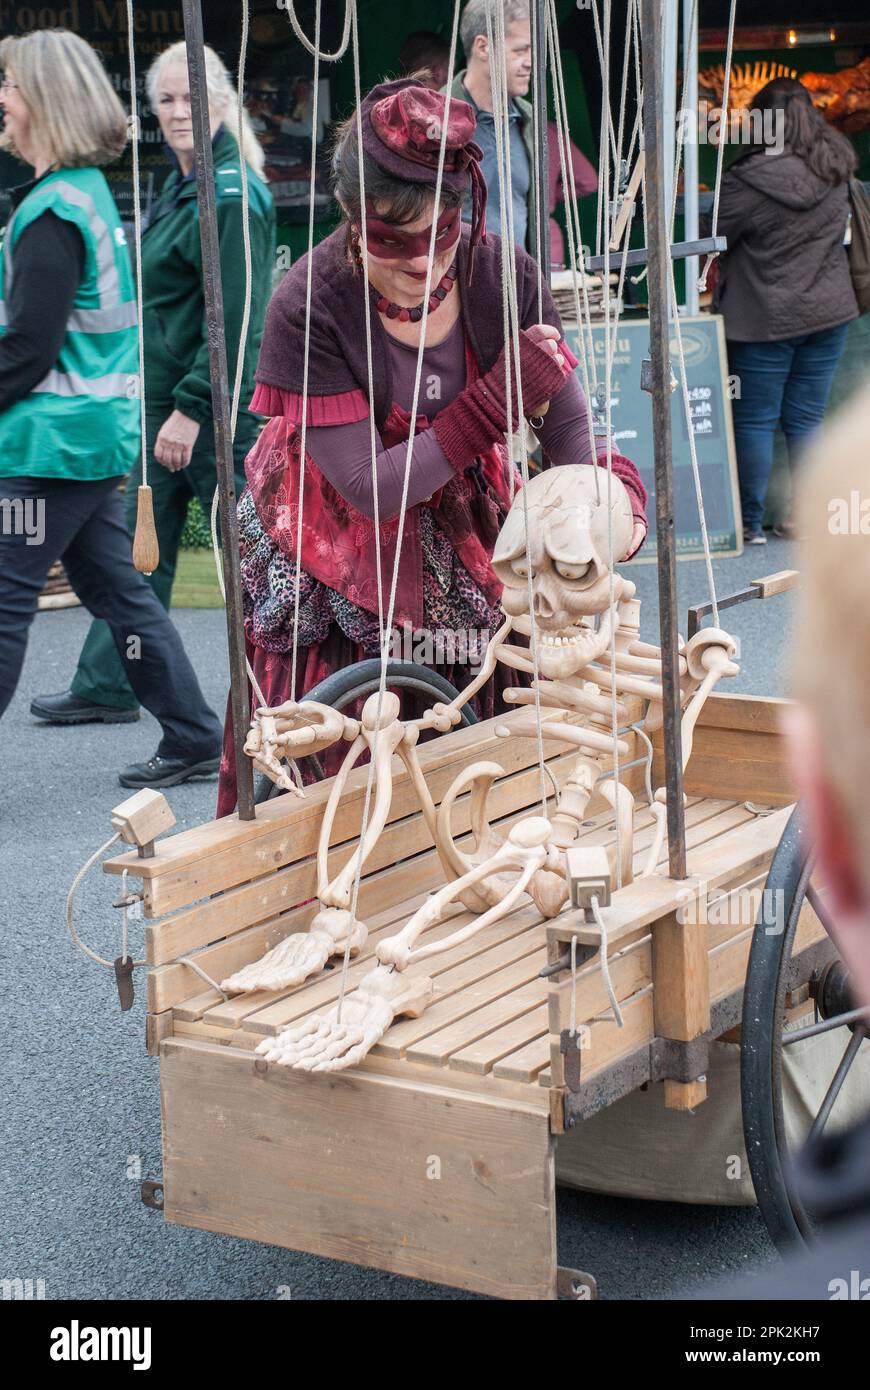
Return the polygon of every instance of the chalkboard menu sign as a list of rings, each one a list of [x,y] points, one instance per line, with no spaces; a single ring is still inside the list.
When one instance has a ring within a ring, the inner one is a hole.
[[[694,433],[705,514],[711,551],[720,555],[739,554],[739,502],[724,332],[722,317],[705,314],[681,319],[692,429]],[[652,397],[641,389],[641,363],[649,354],[649,320],[622,319],[618,326],[611,375],[611,418],[616,447],[636,464],[649,494],[648,515],[651,530],[636,560],[655,560],[655,497],[652,425]],[[678,388],[671,396],[675,527],[677,558],[699,556],[703,551],[682,389]],[[602,405],[604,400],[605,325],[593,324],[592,333]],[[564,323],[567,341],[577,356],[581,350],[577,325]],[[676,337],[672,334],[670,352],[675,374],[679,364]]]

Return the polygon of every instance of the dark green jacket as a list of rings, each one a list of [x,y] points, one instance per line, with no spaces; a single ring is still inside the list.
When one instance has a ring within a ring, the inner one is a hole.
[[[142,238],[145,390],[147,412],[168,415],[175,408],[201,424],[212,418],[212,404],[195,178],[184,179],[176,167],[164,185]],[[241,175],[237,142],[228,131],[219,131],[213,144],[226,344],[230,393],[234,383],[245,293]],[[267,302],[271,293],[275,251],[275,209],[269,188],[248,166],[248,178],[252,264],[252,297],[240,401],[239,430],[255,427],[256,417],[248,415]]]
[[[533,114],[532,104],[523,98],[515,97],[511,99],[521,115],[521,131],[528,158],[530,175],[527,200],[528,216],[527,226],[526,249],[530,249],[534,233],[535,221],[534,145]],[[467,68],[457,72],[451,87],[451,99],[468,100],[464,83]],[[545,234],[548,234],[546,220],[543,225]]]

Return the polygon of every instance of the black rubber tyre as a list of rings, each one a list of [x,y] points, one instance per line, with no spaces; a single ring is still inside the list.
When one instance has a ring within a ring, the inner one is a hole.
[[[330,706],[340,711],[356,700],[377,691],[380,684],[381,662],[373,658],[332,673],[303,696],[301,701],[311,701]],[[390,688],[405,690],[425,697],[430,703],[452,701],[460,692],[439,673],[412,662],[395,661],[387,663],[387,684]],[[260,804],[282,793],[266,776],[260,776],[255,787],[255,804]],[[316,754],[296,761],[304,762],[314,770],[316,780],[322,780],[324,775]],[[467,704],[460,712],[460,727],[475,724],[478,718]]]
[[[852,1036],[813,1125],[823,1128],[847,1072],[867,1033],[864,1021],[856,1021],[848,989],[848,973],[837,958],[826,907],[811,883],[812,862],[802,808],[799,804],[790,818],[771,863],[759,917],[753,933],[744,994],[741,1034],[741,1102],[745,1143],[758,1205],[772,1240],[783,1254],[814,1241],[817,1225],[796,1191],[791,1176],[791,1157],[785,1126],[782,1089],[782,1047],[799,1036],[782,1031],[787,993],[802,982],[798,967],[792,968],[792,953],[801,910],[807,897],[828,933],[831,948],[824,953],[828,961],[810,980],[810,994],[816,1005],[816,1022],[809,1026],[816,1032],[848,1025]],[[771,931],[764,904],[776,906],[776,925],[785,929]]]

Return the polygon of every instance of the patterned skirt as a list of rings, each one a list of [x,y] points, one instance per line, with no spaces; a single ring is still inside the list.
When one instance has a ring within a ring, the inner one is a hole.
[[[294,621],[297,628],[295,698],[300,699],[330,674],[380,654],[379,618],[304,572],[299,573],[297,618],[296,563],[275,545],[260,523],[248,489],[238,503],[247,656],[268,707],[292,699]],[[487,644],[504,619],[500,607],[492,606],[467,572],[428,509],[420,509],[423,559],[423,628],[391,633],[390,652],[395,660],[412,660],[439,673],[461,692],[478,674]],[[489,718],[508,709],[501,695],[506,688],[529,683],[524,675],[498,664],[494,675],[468,704],[479,720]],[[231,707],[228,700],[218,792],[217,817],[233,813],[237,798]],[[398,689],[402,718],[416,718],[441,695],[426,697]],[[345,744],[336,744],[318,756],[325,775],[335,774],[346,752]],[[343,709],[349,717],[358,717],[364,701],[362,697]],[[316,775],[304,760],[299,768],[305,782]],[[251,694],[251,715],[259,701]]]

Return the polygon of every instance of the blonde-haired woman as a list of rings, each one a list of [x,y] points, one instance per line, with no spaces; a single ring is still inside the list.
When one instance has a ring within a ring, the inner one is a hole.
[[[144,578],[135,571],[118,485],[137,459],[139,447],[135,286],[123,228],[100,165],[111,162],[125,146],[126,116],[93,49],[72,33],[52,29],[0,41],[0,100],[4,116],[3,146],[34,170],[34,177],[11,192],[13,209],[0,248],[0,619],[0,715],[15,693],[38,597],[51,563],[60,556],[76,594],[94,615],[106,620],[116,655],[140,700],[162,724],[163,736],[155,757],[120,774],[123,786],[160,785],[216,770],[222,728],[204,699],[175,628]]]
[[[149,456],[157,462],[150,470],[161,564],[150,580],[161,602],[169,608],[181,535],[191,497],[196,495],[208,514],[216,484],[216,470],[189,89],[185,44],[177,42],[158,56],[145,77],[148,99],[159,120],[172,168],[145,230],[142,244],[146,425]],[[240,147],[248,169],[253,300],[243,354],[242,390],[234,449],[238,493],[245,487],[244,459],[258,433],[258,419],[248,411],[274,262],[275,218],[272,196],[260,176],[265,158],[245,113],[239,127],[237,94],[225,66],[214,51],[206,47],[205,56],[220,242],[226,347],[230,378],[234,379],[244,314],[245,288]],[[39,697],[31,706],[33,714],[52,723],[136,719],[138,705],[104,624],[95,623],[89,632],[69,691]],[[132,530],[138,474],[134,473],[128,489],[129,521]]]

